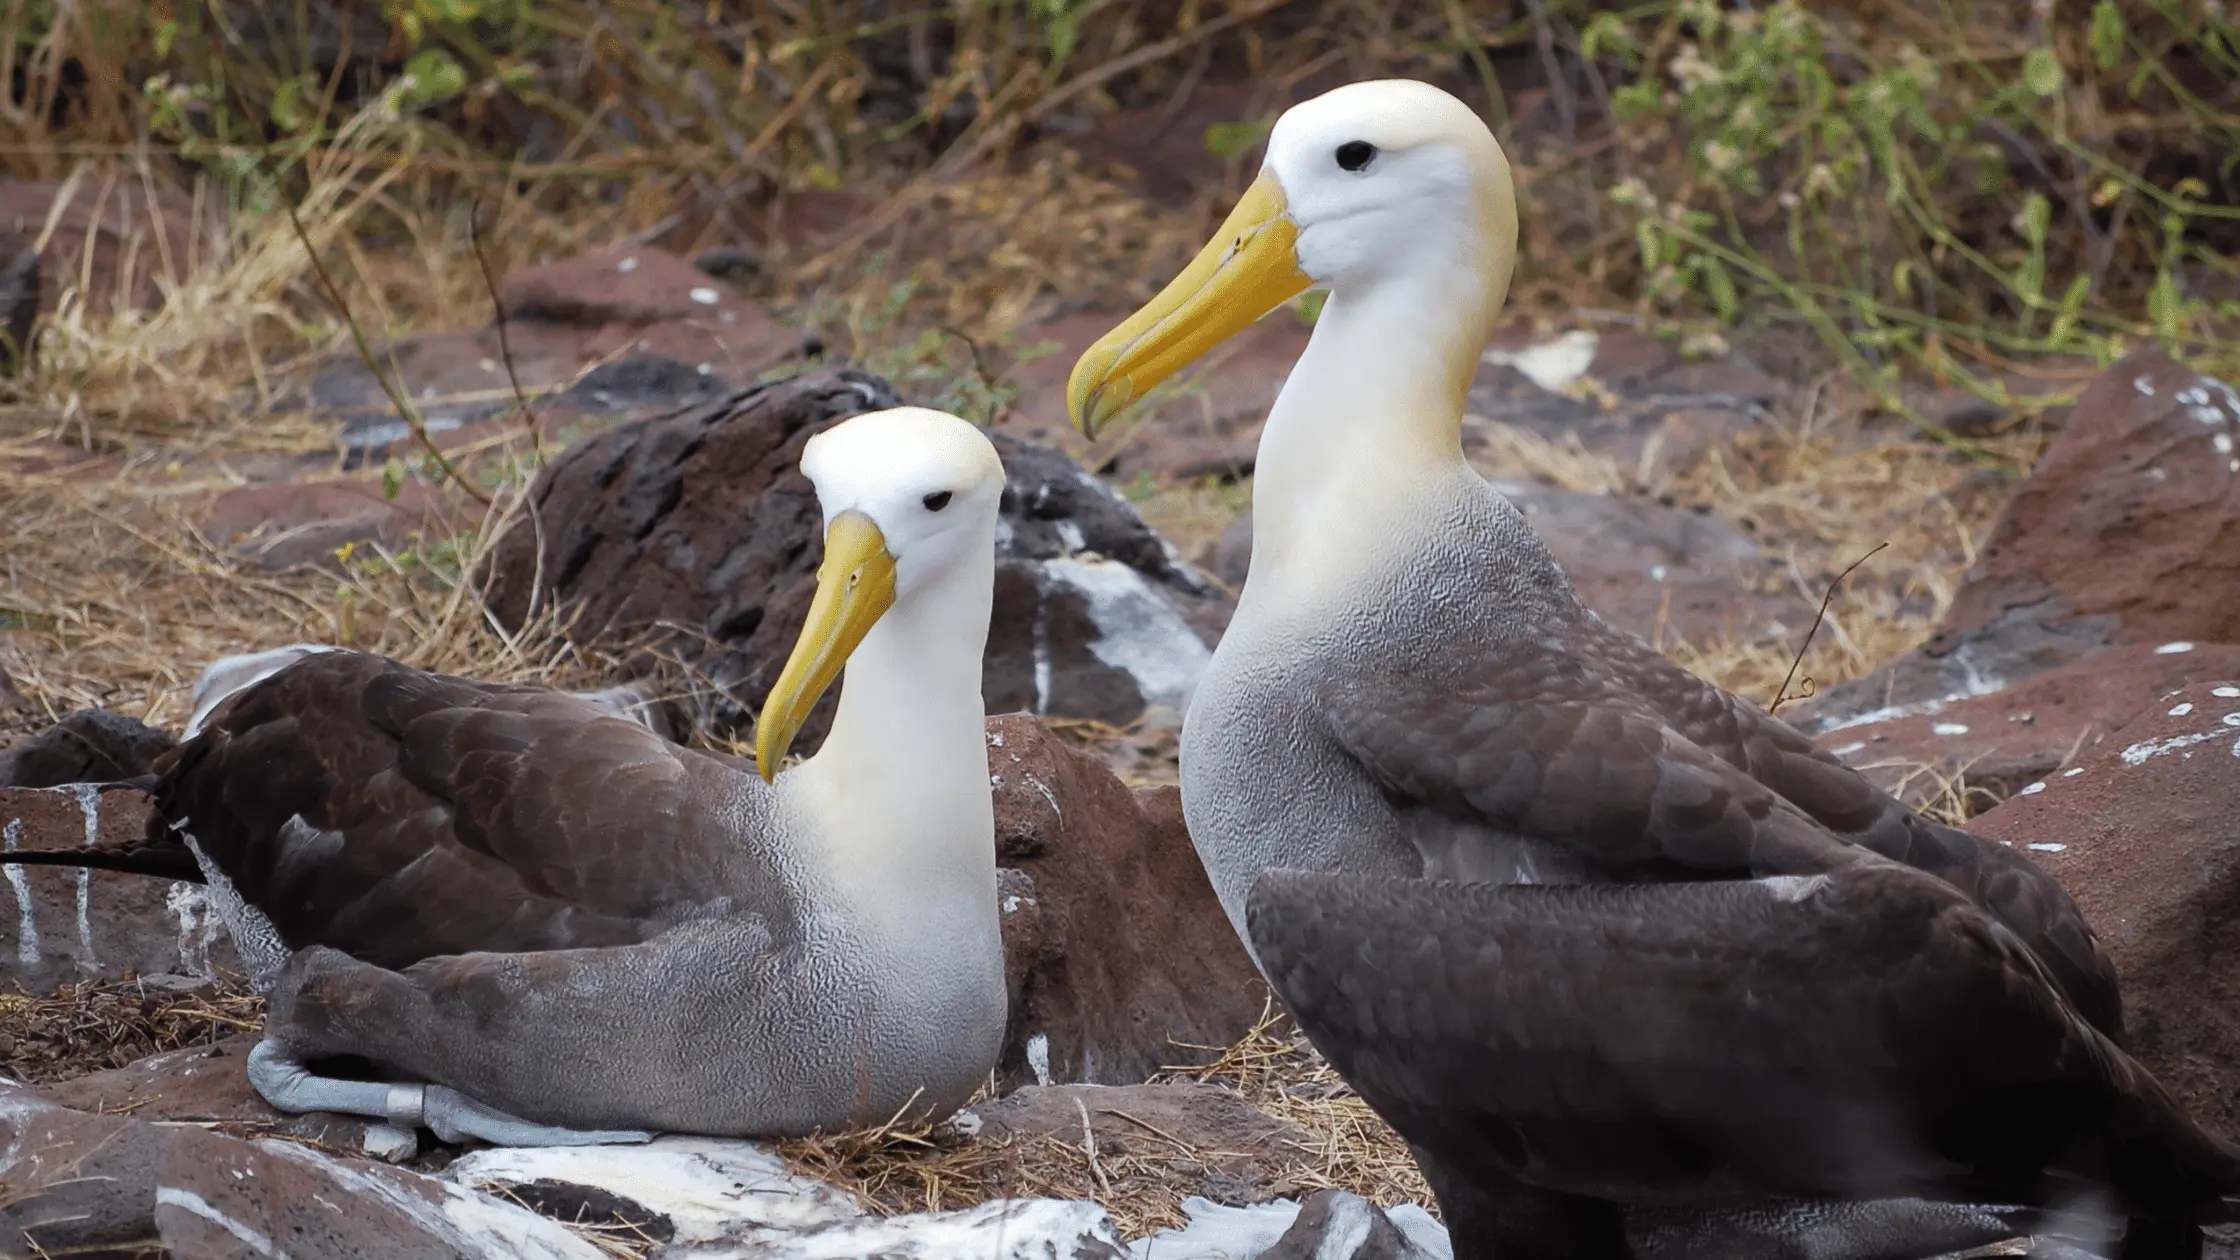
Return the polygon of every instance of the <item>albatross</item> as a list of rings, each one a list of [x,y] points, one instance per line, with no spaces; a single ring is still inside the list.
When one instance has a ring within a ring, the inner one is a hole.
[[[1164,291],[1084,352],[1068,382],[1068,408],[1086,436],[1211,347],[1311,286],[1328,290],[1308,343],[1273,404],[1258,447],[1249,578],[1186,716],[1179,751],[1187,827],[1232,924],[1312,1041],[1411,1144],[1454,1229],[1457,1257],[1627,1257],[1626,1210],[1661,1206],[1923,1200],[2051,1205],[2082,1185],[2133,1218],[2125,1255],[2186,1255],[2240,1184],[2240,1153],[2194,1127],[2149,1074],[2124,1054],[2115,970],[2067,893],[2019,851],[1920,817],[1758,706],[1700,680],[1587,609],[1519,512],[1466,464],[1459,439],[1464,400],[1512,275],[1518,217],[1508,160],[1481,119],[1448,93],[1415,81],[1349,84],[1289,109],[1271,131],[1263,167],[1216,235]]]
[[[252,669],[159,769],[155,816],[128,869],[204,880],[268,1005],[266,1037],[250,1058],[251,1079],[276,1107],[344,1111],[512,1145],[638,1141],[653,1131],[777,1137],[953,1111],[987,1080],[999,1054],[1006,1010],[981,680],[1004,470],[990,441],[964,419],[903,407],[854,417],[810,439],[801,462],[824,510],[824,554],[807,622],[758,720],[755,765],[673,744],[603,705],[564,692],[443,677],[355,651],[310,652],[275,672]],[[794,735],[845,667],[836,717],[815,756],[781,769]],[[344,1055],[369,1060],[401,1084],[315,1076],[307,1065]]]

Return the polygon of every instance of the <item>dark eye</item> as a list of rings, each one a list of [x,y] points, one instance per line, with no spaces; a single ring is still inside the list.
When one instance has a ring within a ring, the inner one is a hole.
[[[928,511],[938,512],[945,508],[950,502],[953,496],[952,491],[945,490],[928,494],[921,500]]]
[[[1360,171],[1368,165],[1377,153],[1375,146],[1363,141],[1353,141],[1340,145],[1335,153],[1336,161],[1341,168],[1349,172]]]

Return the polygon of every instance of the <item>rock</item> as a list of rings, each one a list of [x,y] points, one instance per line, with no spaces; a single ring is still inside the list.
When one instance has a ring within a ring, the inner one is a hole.
[[[1174,382],[1159,389],[1171,399],[1160,406],[1130,412],[1121,424],[1091,445],[1070,424],[1065,399],[1066,380],[1081,353],[1128,315],[1126,310],[1099,310],[1062,316],[1023,331],[1022,341],[1056,343],[1056,352],[1020,364],[1007,375],[1018,391],[996,426],[999,431],[1060,450],[1090,469],[1125,480],[1140,473],[1188,480],[1207,476],[1234,479],[1250,474],[1255,464],[1260,430],[1281,386],[1307,343],[1312,329],[1290,309],[1276,310],[1178,373]]]
[[[1660,469],[1679,470],[1692,464],[1718,441],[1764,420],[1768,406],[1786,392],[1780,384],[1736,352],[1708,360],[1685,360],[1664,343],[1632,329],[1572,330],[1545,339],[1519,327],[1496,333],[1468,395],[1464,432],[1465,450],[1483,441],[1482,420],[1501,421],[1557,442],[1575,438],[1588,450],[1607,456],[1620,470],[1653,479]]]
[[[531,489],[535,514],[496,543],[485,571],[492,608],[507,626],[523,626],[532,612],[558,608],[579,638],[607,645],[664,645],[691,664],[702,683],[700,720],[718,729],[743,729],[781,667],[813,594],[822,518],[810,486],[797,469],[801,448],[814,433],[850,415],[899,403],[887,382],[859,371],[811,373],[734,394],[704,407],[633,421],[591,436],[553,460]],[[991,711],[1023,708],[1055,716],[1131,722],[1155,707],[1178,713],[1210,654],[1205,642],[1224,623],[1229,602],[1172,554],[1121,499],[1060,455],[997,436],[1010,478],[999,533],[996,602],[983,683]],[[820,743],[835,700],[829,693],[813,712],[796,748],[805,756]]]
[[[262,1035],[248,1032],[209,1045],[189,1047],[148,1056],[124,1067],[91,1073],[37,1087],[40,1097],[57,1105],[102,1114],[129,1114],[140,1120],[210,1124],[237,1136],[281,1135],[309,1140],[337,1150],[363,1150],[368,1140],[367,1120],[328,1113],[283,1113],[272,1108],[251,1088],[245,1073],[245,1059]]]
[[[1021,872],[1031,883],[1032,905],[1005,903],[1007,973],[1020,976],[998,1072],[1003,1083],[1135,1083],[1194,1054],[1190,1047],[1225,1047],[1249,1031],[1265,1009],[1268,993],[1211,889],[1182,821],[1179,794],[1173,787],[1129,789],[1091,755],[1065,744],[1032,718],[1016,715],[990,718],[988,734],[999,865]]]
[[[22,1086],[0,1078],[0,1255],[139,1255],[158,1249],[153,1210],[165,1144],[174,1133],[128,1117],[86,1114],[50,1104]]]
[[[40,260],[31,235],[0,226],[0,377],[20,375],[31,361],[34,327],[39,311]]]
[[[1720,640],[1748,642],[1786,638],[1809,625],[1814,609],[1797,598],[1763,593],[1756,586],[1768,569],[1767,558],[1748,538],[1719,518],[1661,506],[1632,496],[1591,494],[1496,478],[1492,483],[1520,509],[1587,605],[1615,625],[1664,646],[1678,640],[1701,645]],[[1219,580],[1240,590],[1249,569],[1252,533],[1249,513],[1221,535],[1206,558]]]
[[[1318,1192],[1303,1203],[1293,1224],[1260,1260],[1422,1260],[1445,1259],[1450,1248],[1420,1243],[1377,1206],[1350,1192],[1333,1189]]]
[[[609,1253],[557,1223],[524,1208],[443,1180],[360,1160],[333,1158],[287,1142],[269,1139],[249,1142],[185,1127],[174,1132],[165,1143],[152,1216],[165,1245],[177,1256],[291,1255],[336,1260],[482,1260],[602,1260]]]
[[[1909,386],[1901,390],[1903,398],[1924,420],[1958,436],[1967,437],[1986,436],[1998,430],[2009,414],[2005,409],[1969,390],[1955,387],[1927,387]]]
[[[37,274],[40,312],[55,313],[65,293],[74,291],[88,313],[102,317],[129,310],[151,311],[163,304],[165,287],[183,281],[192,267],[206,260],[193,198],[175,188],[134,178],[111,180],[93,176],[77,181],[0,181],[0,227],[28,240],[47,239]]]
[[[1295,1178],[1309,1171],[1310,1138],[1295,1126],[1261,1112],[1229,1090],[1214,1084],[1187,1083],[1026,1086],[966,1114],[978,1140],[1002,1148],[1045,1137],[1085,1150],[1091,1140],[1100,1159],[1140,1156],[1167,1160],[1172,1177],[1196,1161],[1197,1195],[1230,1204],[1263,1202],[1292,1187]]]
[[[1971,796],[2000,801],[2099,746],[2115,730],[2158,703],[2160,698],[2190,681],[2240,676],[2240,646],[2202,643],[2189,652],[2173,653],[2142,645],[2107,647],[2001,690],[1980,696],[1888,708],[1821,725],[1817,740],[1885,788],[1916,806],[1938,796],[1944,780],[1963,773]]]
[[[1130,1246],[1131,1260],[1400,1260],[1448,1260],[1453,1255],[1445,1227],[1423,1207],[1407,1203],[1384,1210],[1345,1190],[1322,1190],[1302,1204],[1287,1199],[1239,1209],[1194,1197],[1182,1202],[1187,1225],[1159,1232]]]
[[[577,1204],[594,1204],[586,1219],[628,1221],[637,1232],[661,1241],[660,1257],[708,1256],[739,1260],[829,1260],[836,1257],[875,1256],[904,1260],[943,1260],[965,1256],[1004,1260],[1120,1260],[1120,1238],[1103,1210],[1092,1203],[1043,1199],[1002,1199],[965,1210],[873,1217],[852,1197],[826,1184],[790,1173],[784,1161],[752,1143],[670,1134],[642,1146],[490,1149],[474,1152],[450,1164],[444,1177],[460,1184],[494,1188],[571,1220]]]
[[[0,952],[0,982],[36,994],[50,994],[63,984],[135,974],[180,974],[208,978],[219,968],[239,972],[239,960],[199,885],[92,869],[8,864],[0,868],[10,891],[3,903],[13,910],[14,948]],[[0,788],[0,845],[11,851],[67,851],[90,845],[113,846],[137,842],[144,833],[151,802],[138,788],[79,784],[50,789]]]
[[[2232,910],[2240,901],[2240,680],[2237,670],[2216,680],[2196,680],[2164,695],[2074,763],[1971,822],[1971,831],[2026,848],[2072,895],[2117,966],[2124,994],[2127,1048],[2178,1096],[2197,1120],[2229,1137],[2240,1137],[2240,919]]]
[[[2240,396],[2230,386],[2175,363],[2156,350],[2141,348],[2098,375],[2079,397],[2068,422],[2003,508],[1974,566],[1966,574],[1937,637],[1866,677],[1831,688],[1799,713],[1822,727],[1873,710],[1986,694],[2112,643],[2240,642],[2240,431]]]
[[[45,788],[77,783],[107,783],[151,774],[155,759],[177,742],[168,734],[126,716],[99,710],[76,710],[42,730],[0,752],[0,787]]]
[[[434,538],[471,527],[473,519],[446,502],[436,489],[416,479],[403,480],[394,499],[387,496],[378,477],[256,482],[232,488],[216,496],[204,513],[203,533],[214,544],[228,547],[244,561],[270,572],[307,566],[338,567],[337,551],[351,544],[375,543],[395,551],[407,548],[415,531]]]
[[[515,407],[514,382],[532,399],[579,382],[591,387],[539,404],[573,412],[614,411],[652,402],[673,407],[703,402],[755,381],[761,372],[804,351],[803,335],[783,328],[766,310],[674,254],[649,246],[616,248],[516,272],[498,286],[507,319],[502,340],[496,323],[479,330],[434,332],[402,338],[389,349],[404,393],[415,401],[430,434],[454,434],[475,420],[502,415]],[[296,403],[341,413],[343,445],[359,460],[378,457],[410,435],[379,383],[354,353],[328,359]]]

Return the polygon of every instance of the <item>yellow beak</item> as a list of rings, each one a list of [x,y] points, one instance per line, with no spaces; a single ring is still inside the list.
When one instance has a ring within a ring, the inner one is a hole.
[[[1161,381],[1312,284],[1298,265],[1295,249],[1297,229],[1289,219],[1283,190],[1265,170],[1231,212],[1220,231],[1179,275],[1145,306],[1090,347],[1076,364],[1068,384],[1068,406],[1075,425],[1092,441],[1103,425]]]
[[[756,764],[765,781],[771,781],[800,727],[872,626],[893,605],[895,594],[895,562],[877,525],[863,512],[848,510],[835,517],[828,528],[824,558],[818,574],[818,584],[804,628],[789,659],[758,716],[756,738]]]

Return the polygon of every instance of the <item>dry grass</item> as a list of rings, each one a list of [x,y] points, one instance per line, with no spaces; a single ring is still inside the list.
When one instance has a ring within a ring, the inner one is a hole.
[[[948,1125],[899,1128],[782,1143],[779,1151],[797,1170],[852,1191],[883,1213],[965,1208],[998,1197],[1051,1197],[1095,1200],[1111,1214],[1123,1235],[1132,1238],[1185,1223],[1181,1203],[1242,1156],[1264,1153],[1205,1150],[1138,1120],[1128,1140],[1098,1142],[1092,1133],[1031,1135],[995,1142],[970,1139]],[[1268,1192],[1302,1197],[1324,1188],[1345,1188],[1379,1203],[1428,1202],[1430,1196],[1403,1143],[1272,1009],[1255,1029],[1205,1067],[1173,1070],[1154,1080],[1210,1082],[1235,1090],[1248,1103],[1301,1131],[1277,1153]]]
[[[64,1079],[127,1065],[148,1055],[217,1041],[261,1026],[262,1000],[230,983],[184,993],[149,990],[130,980],[117,982],[66,986],[51,998],[0,993],[0,1069],[15,1079],[35,1083]]]

